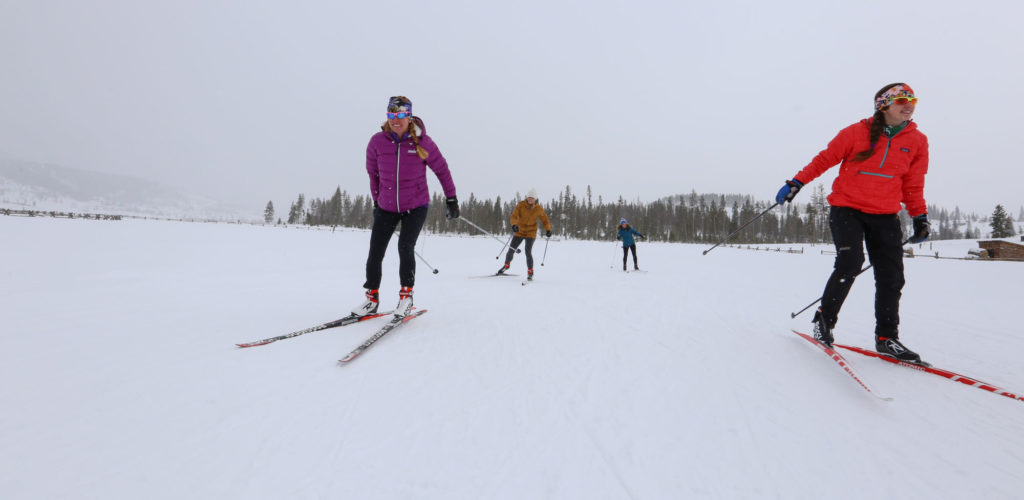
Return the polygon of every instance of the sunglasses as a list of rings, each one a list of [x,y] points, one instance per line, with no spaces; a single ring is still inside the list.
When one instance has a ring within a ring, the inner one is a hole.
[[[897,97],[891,99],[889,103],[894,103],[900,105],[905,105],[909,103],[917,104],[918,98],[916,97]]]
[[[411,112],[387,112],[386,114],[388,119],[403,119],[407,117],[411,116]]]

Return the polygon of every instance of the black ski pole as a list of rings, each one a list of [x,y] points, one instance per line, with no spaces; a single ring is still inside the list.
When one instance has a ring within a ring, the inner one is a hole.
[[[544,252],[542,258],[541,266],[544,266],[544,262],[546,258],[546,254],[548,246],[549,240],[550,242],[550,237],[546,237],[545,240],[545,247]]]
[[[504,252],[506,247],[507,247],[511,240],[513,236],[511,235],[510,234],[509,238],[503,246],[501,250],[497,256],[496,254],[496,259],[499,259],[500,257]]]
[[[499,242],[503,243],[504,247],[504,242],[491,233],[482,228],[471,221],[470,221],[463,216],[456,219],[467,223],[479,230],[485,234],[495,239]],[[521,253],[521,249],[516,248],[516,253]]]
[[[439,270],[430,265],[419,253],[418,251],[415,251],[416,256],[426,265],[430,268],[432,269],[432,273],[434,274],[438,274]]]
[[[718,246],[724,243],[742,230],[750,224],[756,220],[760,218],[766,214],[780,203],[776,202],[761,213],[750,220],[731,233],[722,240],[717,243],[712,247],[704,251],[702,255],[705,255],[712,250]]]
[[[823,297],[819,297],[819,298],[804,308],[797,312],[791,314],[791,318],[794,318],[815,305],[821,301]],[[856,274],[854,278],[865,272],[873,266],[873,264],[869,264]],[[903,241],[901,246],[906,245],[909,241],[909,239]]]

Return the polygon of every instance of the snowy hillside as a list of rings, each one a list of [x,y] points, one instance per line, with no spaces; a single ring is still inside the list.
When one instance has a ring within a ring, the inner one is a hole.
[[[439,273],[420,263],[415,299],[428,313],[393,332],[347,367],[335,363],[382,324],[374,321],[310,334],[259,347],[238,349],[235,343],[287,333],[340,317],[360,300],[368,232],[134,220],[104,221],[0,216],[0,402],[0,499],[280,499],[284,498],[463,499],[881,498],[1020,499],[1024,475],[1024,402],[852,353],[844,353],[858,374],[890,403],[873,398],[816,348],[789,331],[809,328],[810,315],[789,316],[819,296],[834,258],[809,245],[802,254],[719,248],[702,257],[707,246],[639,243],[641,273],[623,273],[616,242],[550,241],[536,244],[537,282],[522,287],[521,277],[477,278],[497,270],[499,246],[492,238],[422,236],[418,251]],[[906,260],[902,339],[935,365],[979,378],[1019,394],[1024,390],[1024,337],[1016,310],[1024,263],[918,258]],[[871,347],[873,282],[868,274],[855,285],[836,329],[837,342]],[[397,301],[397,259],[392,241],[381,291],[386,306]],[[917,251],[964,257],[973,241],[924,244]],[[511,269],[524,275],[524,257],[518,256]]]
[[[132,177],[83,170],[54,165],[5,159],[0,158],[0,208],[27,210],[145,216],[172,218],[194,218],[224,220],[255,220],[259,214],[259,207],[253,209],[247,216],[242,210],[198,196],[183,193],[177,190],[154,182]]]

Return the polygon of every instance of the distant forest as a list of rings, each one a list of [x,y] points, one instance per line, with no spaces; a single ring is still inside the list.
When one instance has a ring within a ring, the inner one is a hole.
[[[585,240],[613,239],[620,219],[625,218],[651,241],[702,243],[717,242],[766,210],[772,203],[754,200],[750,195],[728,194],[699,194],[694,191],[687,195],[676,195],[646,203],[619,198],[613,201],[593,197],[590,186],[579,196],[569,185],[555,198],[541,203],[551,220],[554,236]],[[831,242],[828,220],[828,206],[824,186],[818,185],[803,196],[804,203],[787,204],[769,211],[728,241],[738,244],[796,243],[814,243]],[[302,194],[291,205],[285,219],[277,218],[277,223],[368,228],[372,226],[372,201],[368,195],[351,195],[338,187],[331,198],[306,200]],[[989,217],[928,205],[933,239],[978,239],[984,237],[1004,237],[1022,233],[1021,226],[1014,228],[1012,219],[1000,205]],[[471,194],[460,202],[461,216],[492,233],[501,235],[511,232],[508,216],[521,197],[517,192],[515,199],[480,199]],[[439,234],[479,234],[478,230],[468,224],[447,220],[444,215],[442,194],[434,193],[424,230]],[[276,215],[272,202],[268,202],[264,214],[265,223],[273,223]],[[900,212],[905,234],[911,234],[911,220],[904,210]],[[995,235],[989,221],[997,219],[999,229]],[[1017,221],[1024,220],[1023,206]]]

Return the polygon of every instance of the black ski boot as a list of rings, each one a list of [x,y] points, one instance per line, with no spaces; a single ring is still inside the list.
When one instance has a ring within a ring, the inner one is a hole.
[[[812,321],[814,326],[813,329],[813,338],[820,343],[830,348],[833,348],[834,338],[832,332],[832,327],[829,326],[823,317],[820,309],[818,309]]]
[[[505,273],[509,268],[509,263],[505,263],[503,267],[498,270],[495,274],[498,275],[504,275]]]
[[[902,344],[896,336],[885,337],[876,335],[876,351],[884,355],[890,356],[902,361],[919,364],[922,363],[920,356]]]
[[[529,270],[528,268],[527,279],[528,281],[532,281],[534,276],[534,271],[531,267]]]

